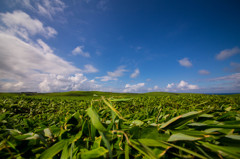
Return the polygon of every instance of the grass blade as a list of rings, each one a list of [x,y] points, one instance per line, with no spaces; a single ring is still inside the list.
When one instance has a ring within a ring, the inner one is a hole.
[[[62,150],[63,150],[63,149],[65,145],[68,141],[69,140],[62,140],[58,142],[46,150],[40,155],[40,159],[48,159],[53,157],[57,154]]]
[[[91,119],[91,121],[95,128],[100,131],[104,132],[108,131],[107,130],[102,124],[99,119],[99,117],[97,113],[96,114],[95,110],[92,110],[94,109],[90,107],[87,109],[87,113],[88,115]]]

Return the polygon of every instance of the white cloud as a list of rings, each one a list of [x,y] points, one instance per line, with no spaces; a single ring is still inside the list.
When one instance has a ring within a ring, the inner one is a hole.
[[[27,9],[28,9],[50,19],[53,19],[53,16],[64,11],[64,10],[67,6],[66,7],[65,3],[60,0],[43,0],[39,1],[33,0],[18,0],[16,4],[16,5],[20,5]]]
[[[44,26],[42,22],[41,22],[37,19],[32,19],[29,15],[24,12],[20,11],[15,11],[12,13],[8,13],[10,12],[4,13],[0,13],[0,19],[5,26],[6,27],[1,27],[0,30],[9,34],[17,36],[22,38],[25,40],[29,40],[29,36],[33,36],[34,35],[39,34],[47,38],[52,37],[54,37],[57,33],[57,31],[55,29],[48,26]]]
[[[113,72],[107,72],[107,75],[105,76],[100,77],[96,77],[96,79],[101,79],[101,81],[107,81],[114,80],[118,80],[118,76],[119,77],[123,76],[124,72],[128,72],[127,71],[125,68],[125,66],[120,66]]]
[[[96,79],[101,79],[101,81],[106,82],[107,81],[114,80],[118,80],[118,78],[109,76],[103,76],[101,77],[96,77]]]
[[[78,54],[84,57],[90,57],[90,54],[88,52],[84,52],[84,50],[83,52],[84,46],[77,46],[72,52],[73,55],[78,55]]]
[[[83,72],[86,73],[94,73],[98,72],[98,69],[97,69],[93,66],[89,64],[85,65],[84,66]]]
[[[15,2],[16,2],[15,5],[20,5],[27,9],[34,10],[35,10],[31,3],[31,0],[17,0],[10,2],[13,4]]]
[[[100,90],[102,86],[96,84],[94,80],[88,80],[82,73],[90,73],[97,72],[97,69],[91,65],[85,65],[83,70],[80,69],[74,66],[69,62],[55,55],[50,46],[41,39],[36,40],[36,42],[32,40],[32,36],[38,34],[43,35],[46,37],[50,37],[56,34],[55,30],[49,27],[45,27],[39,20],[33,19],[28,15],[21,11],[15,11],[12,13],[0,13],[0,17],[1,23],[5,25],[0,27],[0,51],[1,49],[0,58],[0,91],[8,92],[11,91],[28,91],[47,92],[58,91],[81,90]]]
[[[240,87],[240,73],[234,73],[234,74],[223,76],[215,78],[210,79],[207,81],[215,82],[211,85],[211,89],[208,88],[207,91],[211,92],[215,91],[213,92],[228,93],[226,92],[233,93],[231,92],[239,93]]]
[[[136,78],[140,73],[139,69],[135,69],[135,71],[129,76],[132,78]]]
[[[41,92],[55,92],[61,90],[61,91],[65,91],[74,90],[74,91],[81,90],[97,90],[101,88],[101,86],[96,84],[94,80],[87,80],[87,78],[81,73],[77,73],[71,76],[66,76],[51,74],[45,77],[45,79],[39,84],[39,88]]]
[[[226,49],[222,51],[218,54],[216,55],[216,59],[219,60],[224,60],[230,57],[240,53],[240,49],[237,47],[235,47],[231,49]]]
[[[153,88],[154,90],[158,90],[159,88],[156,84]]]
[[[192,65],[192,64],[189,60],[188,58],[184,58],[178,61],[181,66],[187,67],[191,67]]]
[[[210,74],[210,72],[206,70],[199,70],[198,73],[202,75],[206,75]]]
[[[41,72],[54,73],[71,73],[76,71],[80,71],[81,70],[73,66],[68,62],[57,56],[53,54],[52,49],[45,43],[40,39],[36,41],[38,41],[39,42],[34,44],[25,42],[18,38],[14,36],[5,34],[4,33],[0,33],[0,48],[1,52],[0,57],[1,55],[0,61],[1,59],[1,70],[6,69],[11,69],[12,72],[20,74],[30,73],[34,70],[40,70]],[[7,74],[8,70],[4,70]]]
[[[196,85],[189,84],[188,82],[181,80],[178,84],[172,83],[167,85],[165,90],[168,91],[175,91],[173,92],[182,91],[186,91],[199,89],[200,88]]]
[[[1,76],[0,80],[7,79],[6,82],[1,82],[2,85],[5,85],[2,89],[6,87],[6,83],[9,86],[13,86],[13,88],[20,87],[25,88],[26,86],[30,89],[31,88],[37,90],[36,85],[44,80],[44,78],[50,74],[61,74],[67,77],[69,74],[73,74],[77,72],[81,72],[81,70],[70,64],[70,63],[55,55],[50,47],[39,38],[38,43],[33,43],[35,44],[25,42],[18,38],[12,35],[8,35],[0,32],[0,48],[1,52],[0,57],[0,72]],[[14,84],[21,82],[24,84],[18,85]],[[10,91],[16,89],[11,89],[8,87]],[[3,90],[7,91],[6,89]]]
[[[188,90],[191,89],[189,90],[194,89],[198,89],[198,86],[197,85],[193,85],[189,84],[186,82],[182,80],[181,80],[179,84],[178,83],[177,88],[181,89],[182,90]]]
[[[209,80],[212,81],[219,81],[223,80],[224,81],[239,81],[240,83],[240,73],[237,73],[233,74],[225,76],[214,78]]]
[[[165,87],[168,89],[170,89],[174,87],[176,85],[173,83],[169,84]]]
[[[139,83],[134,85],[126,84],[125,86],[125,90],[124,88],[123,92],[133,92],[131,93],[136,92],[141,92],[141,90],[144,86],[146,84],[142,83]]]
[[[119,77],[123,76],[123,73],[127,71],[125,68],[125,66],[120,66],[113,72],[107,72],[108,76],[115,77]]]
[[[100,88],[102,86],[95,84],[95,81],[90,81],[81,73],[76,73],[82,71],[69,63],[58,57],[51,52],[44,52],[45,48],[38,48],[30,45],[14,37],[2,36],[4,35],[0,34],[0,47],[1,51],[0,58],[0,66],[1,64],[0,72],[1,76],[0,83],[0,91],[34,91],[47,92],[58,91],[81,90],[95,90]],[[94,71],[88,64],[86,67],[88,72]],[[5,79],[5,82],[2,80]]]

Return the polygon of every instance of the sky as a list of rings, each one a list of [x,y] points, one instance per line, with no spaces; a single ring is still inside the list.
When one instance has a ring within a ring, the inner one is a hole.
[[[178,92],[201,93],[240,93],[240,87],[240,1],[235,0],[135,0],[0,0],[0,92],[52,92],[75,91],[100,91],[141,93],[146,92]]]

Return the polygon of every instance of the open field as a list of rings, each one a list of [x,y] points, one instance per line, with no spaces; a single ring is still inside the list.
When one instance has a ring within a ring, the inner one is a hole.
[[[0,158],[96,158],[196,158],[240,158],[240,95],[215,95],[164,93],[158,92],[139,94],[130,94],[95,92],[67,92],[63,93],[39,94],[0,94]]]

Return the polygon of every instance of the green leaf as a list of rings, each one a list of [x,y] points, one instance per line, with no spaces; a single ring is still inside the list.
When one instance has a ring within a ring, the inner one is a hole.
[[[109,153],[109,157],[112,159],[112,153],[111,146],[109,141],[103,132],[99,131],[99,133],[102,137],[104,143],[107,148]]]
[[[209,124],[203,123],[193,122],[195,123],[191,123],[187,125],[193,127],[198,127],[203,129],[208,128],[218,128],[233,129],[240,129],[240,125],[232,125],[218,124]]]
[[[240,140],[240,135],[226,135],[225,137],[236,140]]]
[[[157,157],[155,155],[153,151],[150,151],[152,150],[145,145],[131,139],[130,138],[131,146],[137,150],[138,152],[142,154],[146,157],[150,159],[156,159]]]
[[[130,126],[140,126],[144,124],[145,123],[140,120],[135,120],[131,122]]]
[[[168,148],[169,146],[161,142],[160,142],[157,140],[152,139],[142,138],[143,139],[138,139],[138,140],[140,143],[150,147],[157,147]]]
[[[69,140],[62,140],[58,142],[46,150],[40,155],[40,159],[48,159],[53,157],[57,154],[62,150],[63,150],[63,149],[65,145],[68,141]]]
[[[162,129],[175,128],[180,126],[193,119],[206,112],[207,111],[194,111],[187,113],[173,118],[167,122],[161,125],[160,129]]]
[[[213,151],[217,152],[223,155],[227,154],[229,156],[233,158],[239,159],[240,158],[240,154],[239,154],[240,152],[239,147],[223,146],[214,145],[206,142],[200,142],[202,145],[212,150]]]
[[[168,140],[169,142],[178,141],[193,141],[201,139],[202,138],[199,138],[187,135],[181,133],[178,133],[171,135],[169,139]]]
[[[109,103],[103,96],[102,98],[103,100],[106,105],[114,112],[115,112],[118,117],[123,120],[127,120],[123,118],[119,112],[120,111],[118,111],[113,107],[111,103]]]
[[[169,135],[166,133],[159,133],[156,127],[145,127],[141,129],[136,132],[140,135],[139,136],[138,138],[143,138],[156,139],[164,141],[167,141],[170,136],[171,135]]]
[[[21,135],[14,136],[15,139],[22,140],[33,140],[40,139],[40,136],[37,134],[31,132],[29,133],[28,133]]]
[[[170,146],[178,149],[190,154],[194,156],[198,157],[202,159],[208,159],[206,157],[199,154],[193,151],[180,146],[168,143],[169,142],[163,142],[162,140],[162,144],[163,143]]]
[[[226,111],[230,111],[232,109],[231,105],[230,107],[225,108]]]
[[[94,109],[90,107],[87,109],[87,113],[88,115],[91,119],[91,121],[95,128],[100,131],[104,132],[108,131],[107,130],[102,124],[99,119],[99,117],[97,113],[96,114],[95,110],[92,110]]]
[[[193,136],[196,137],[203,137],[203,136],[208,134],[208,133],[203,131],[199,131],[187,129],[188,130],[171,130],[171,131],[173,134],[180,133],[187,135]]]
[[[69,157],[68,144],[66,143],[64,147],[61,155],[61,159],[68,159]]]
[[[12,136],[16,136],[21,134],[22,133],[18,130],[14,129],[6,129],[8,132],[9,130],[9,132]]]
[[[76,141],[82,137],[82,131],[79,131],[77,134],[69,139],[69,144],[76,142]]]
[[[129,101],[133,99],[134,98],[127,98],[123,99],[112,99],[109,101],[116,102],[120,102]]]
[[[125,159],[129,159],[129,153],[130,149],[129,151],[129,146],[127,142],[125,142]]]
[[[102,136],[98,136],[100,137],[95,137],[95,140],[93,144],[92,149],[95,149],[100,147],[100,143],[101,143]]]
[[[88,151],[81,153],[81,158],[86,159],[98,158],[102,156],[108,152],[109,151],[104,148],[104,147],[101,147]]]
[[[209,118],[213,118],[215,116],[212,114],[203,114],[198,117]]]

